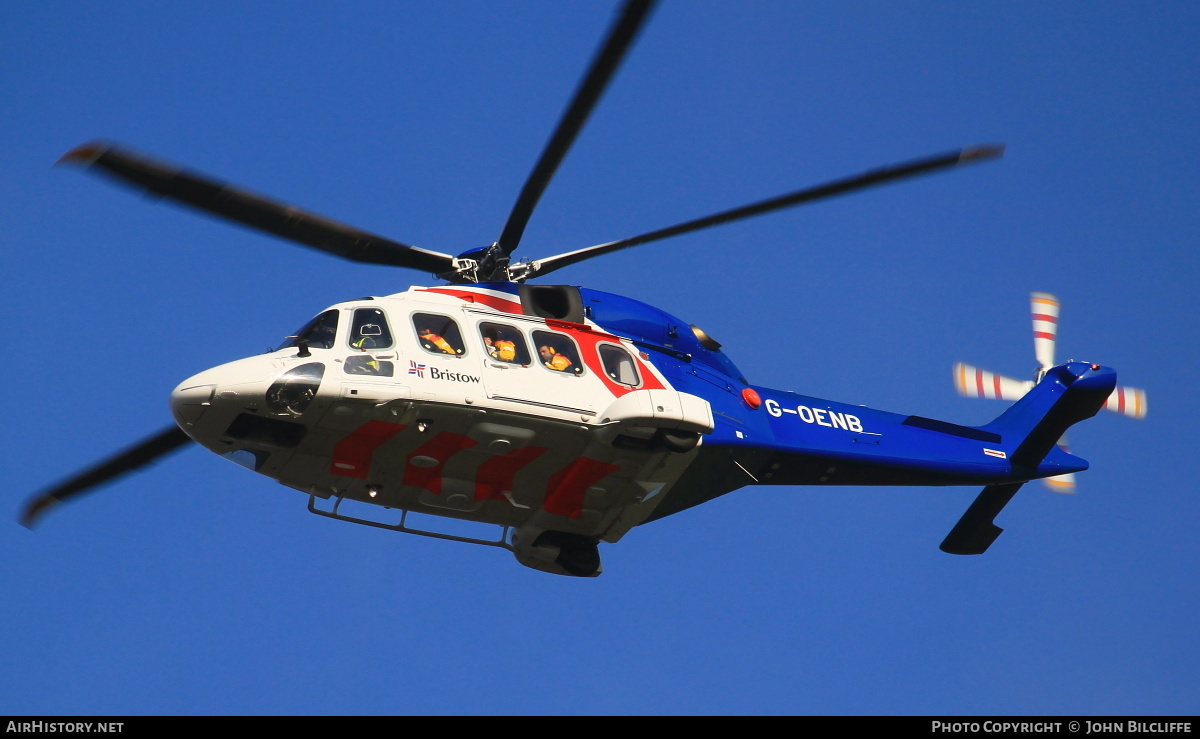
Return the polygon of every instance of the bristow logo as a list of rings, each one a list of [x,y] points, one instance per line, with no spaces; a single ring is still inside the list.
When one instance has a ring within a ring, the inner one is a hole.
[[[431,366],[429,369],[431,379],[440,380],[448,380],[456,382],[471,383],[480,383],[480,377],[442,370]]]
[[[410,360],[410,367],[407,374],[415,375],[423,379],[425,376],[425,371],[428,370],[430,379],[439,380],[447,380],[455,382],[470,383],[480,383],[479,377],[439,369],[431,366],[429,367],[423,364]]]

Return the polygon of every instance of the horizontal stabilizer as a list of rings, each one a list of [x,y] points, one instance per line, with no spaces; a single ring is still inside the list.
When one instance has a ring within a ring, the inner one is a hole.
[[[940,545],[942,551],[952,554],[964,555],[983,554],[1004,530],[993,523],[994,519],[1011,499],[1024,483],[986,486]]]

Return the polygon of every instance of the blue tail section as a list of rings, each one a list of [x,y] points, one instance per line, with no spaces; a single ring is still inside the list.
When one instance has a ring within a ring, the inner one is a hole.
[[[1071,425],[1096,415],[1116,386],[1116,373],[1111,369],[1091,364],[1074,362],[1052,368],[1038,384],[993,422],[983,427],[984,431],[999,435],[1005,443],[1017,442],[1009,458],[1015,473],[1021,468],[1038,477],[1086,469],[1087,463],[1060,451],[1054,454],[1057,442]],[[987,550],[1003,530],[994,524],[994,519],[1024,483],[1017,483],[986,486],[941,545],[941,550],[954,554],[980,554]],[[1079,464],[1071,466],[1071,460],[1077,460]]]
[[[1095,415],[1102,407],[1116,385],[1116,373],[1112,369],[1080,362],[1074,362],[1051,368],[1039,383],[994,421],[980,428],[985,431],[998,434],[1006,444],[1017,441],[1017,446],[1009,457],[1014,467],[1036,470],[1070,426]]]

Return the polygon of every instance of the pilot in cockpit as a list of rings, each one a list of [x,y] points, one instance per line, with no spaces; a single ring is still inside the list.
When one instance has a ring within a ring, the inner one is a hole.
[[[334,348],[337,323],[337,316],[335,312],[331,317],[327,316],[322,318],[313,328],[305,338],[309,341],[310,345],[316,348],[329,349]]]
[[[351,342],[352,347],[361,351],[365,351],[378,347],[378,338],[382,333],[380,326],[373,324],[363,324],[359,329],[359,336]]]

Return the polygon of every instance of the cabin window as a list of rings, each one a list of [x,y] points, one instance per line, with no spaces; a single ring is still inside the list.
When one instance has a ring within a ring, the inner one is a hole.
[[[623,349],[613,344],[599,344],[598,353],[607,376],[616,383],[632,387],[638,386],[640,381],[636,366],[631,356]]]
[[[424,313],[415,313],[412,317],[414,328],[417,334],[419,342],[423,349],[431,353],[441,355],[461,356],[465,354],[465,347],[459,327],[453,319],[443,315]]]
[[[392,377],[394,373],[394,366],[391,361],[379,360],[369,355],[354,355],[346,358],[344,365],[344,370],[347,374],[358,375]]]
[[[377,308],[359,308],[354,311],[352,328],[348,338],[350,346],[354,349],[362,351],[370,351],[391,348],[394,342],[384,312]]]
[[[334,347],[338,322],[338,311],[335,309],[324,312],[311,320],[292,336],[287,337],[291,340],[283,347],[299,346],[301,341],[306,342],[309,348],[318,349],[330,349]]]
[[[521,333],[514,327],[503,324],[486,322],[479,325],[480,333],[486,351],[489,357],[496,361],[527,366],[531,363],[531,357],[525,340]]]
[[[542,365],[554,371],[570,374],[579,375],[583,374],[583,367],[580,361],[578,350],[573,340],[563,334],[545,331],[534,331],[533,338]]]

